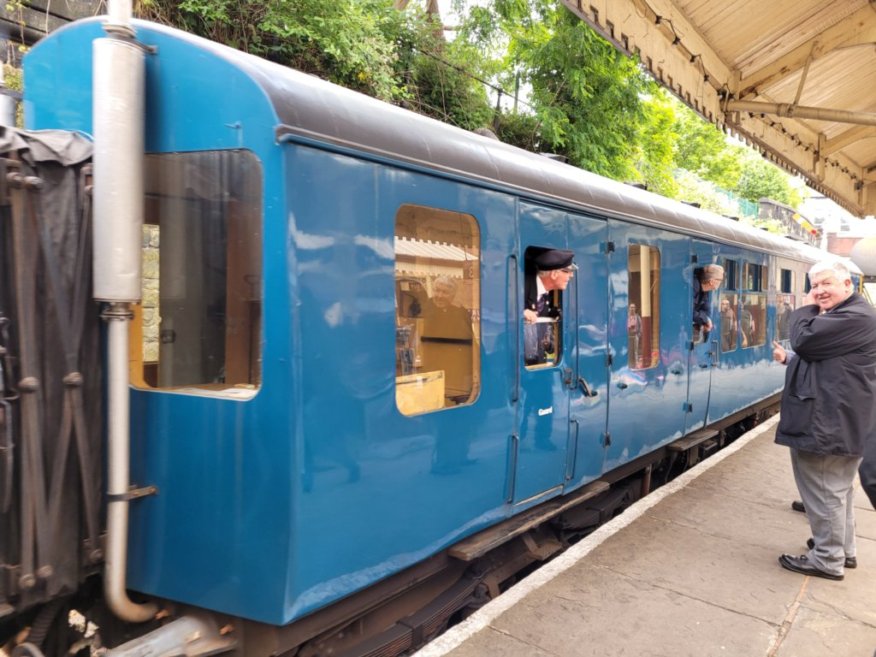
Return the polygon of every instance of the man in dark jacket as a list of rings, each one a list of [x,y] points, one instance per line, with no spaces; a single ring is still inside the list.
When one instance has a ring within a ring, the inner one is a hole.
[[[854,289],[848,269],[839,260],[814,264],[809,273],[811,289],[800,308],[789,316],[791,355],[774,342],[774,358],[788,365],[776,442],[791,448],[792,468],[812,532],[809,551],[801,556],[783,555],[778,560],[784,568],[803,574],[838,580],[844,577],[844,567],[856,567],[853,485],[866,442],[876,433],[876,311]]]
[[[724,273],[723,267],[715,264],[708,264],[696,270],[693,281],[693,310],[692,314],[694,342],[703,342],[707,340],[713,326],[710,316],[710,292],[718,288],[723,281]]]

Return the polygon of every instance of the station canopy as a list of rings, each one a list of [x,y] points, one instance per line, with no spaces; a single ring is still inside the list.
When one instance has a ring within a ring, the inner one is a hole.
[[[563,0],[564,4],[621,50],[636,55],[653,76],[702,116],[760,150],[769,159],[792,172],[802,175],[809,185],[859,217],[876,213],[876,0]]]

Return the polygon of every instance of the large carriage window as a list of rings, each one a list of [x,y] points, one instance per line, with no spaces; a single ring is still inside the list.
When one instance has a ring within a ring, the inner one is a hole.
[[[643,369],[655,367],[659,363],[660,305],[660,254],[656,248],[644,245],[631,244],[629,248],[628,265],[628,301],[626,325],[628,340],[628,364],[630,368]]]
[[[742,347],[747,348],[764,345],[766,341],[766,294],[759,294],[748,293],[742,295],[739,313],[739,330],[741,335]],[[743,265],[743,288],[751,292],[762,292],[767,278],[767,267],[762,265],[746,262]]]
[[[131,380],[136,387],[247,398],[255,394],[261,379],[261,167],[256,157],[249,151],[215,151],[148,155],[145,159],[145,219],[143,245],[143,301],[136,306],[131,335]]]
[[[787,341],[790,337],[790,331],[789,318],[791,313],[795,308],[795,299],[794,295],[795,287],[795,271],[784,269],[780,269],[779,294],[777,294],[776,315],[776,339],[780,341]]]
[[[737,349],[739,330],[739,321],[737,315],[737,294],[733,292],[723,292],[720,297],[719,311],[720,335],[721,351],[725,353],[733,351]]]
[[[766,294],[743,294],[739,314],[739,329],[741,334],[742,346],[748,348],[765,344],[766,340]]]
[[[786,341],[790,339],[790,316],[795,308],[795,299],[793,294],[777,294],[776,322],[776,339],[782,341]]]
[[[480,387],[480,292],[479,288],[480,236],[477,221],[470,215],[405,204],[397,213],[395,226],[396,352],[396,404],[402,414],[413,415],[472,403],[478,395]]]

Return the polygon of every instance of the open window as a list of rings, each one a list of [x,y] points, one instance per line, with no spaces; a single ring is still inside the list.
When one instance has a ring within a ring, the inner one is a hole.
[[[145,157],[145,205],[143,243],[143,300],[135,306],[131,335],[130,376],[135,387],[243,398],[253,397],[261,382],[262,261],[261,256],[262,173],[259,161],[250,151],[232,150],[183,153],[150,154]]]
[[[550,282],[563,270],[554,270],[541,272],[536,264],[537,258],[553,251],[552,247],[529,246],[524,254],[525,290],[525,306],[536,316],[534,322],[525,321],[524,311],[523,336],[524,364],[529,369],[555,366],[561,359],[563,351],[562,335],[564,299],[563,289],[547,289],[544,282]]]
[[[395,259],[396,355],[396,403],[401,414],[412,415],[473,403],[480,389],[480,234],[476,219],[470,215],[420,206],[404,205],[397,211],[394,242]]]
[[[660,307],[660,254],[657,248],[648,245],[630,244],[628,259],[628,301],[626,325],[628,345],[628,364],[630,368],[643,369],[654,367],[659,363]]]

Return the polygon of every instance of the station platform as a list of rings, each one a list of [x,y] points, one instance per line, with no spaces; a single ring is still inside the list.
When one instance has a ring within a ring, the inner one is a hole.
[[[873,657],[876,650],[876,515],[860,487],[856,492],[858,569],[847,569],[843,582],[799,575],[781,568],[777,560],[781,553],[804,554],[809,531],[805,515],[792,510],[790,504],[797,496],[787,449],[773,444],[777,415],[645,498],[416,653],[415,657],[782,657]]]

